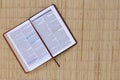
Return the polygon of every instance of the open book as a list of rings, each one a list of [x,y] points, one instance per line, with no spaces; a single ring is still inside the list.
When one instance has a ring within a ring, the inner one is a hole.
[[[52,5],[38,13],[33,16],[16,27],[4,33],[4,36],[9,45],[14,52],[20,63],[25,71],[26,72],[27,72],[31,71],[47,61],[51,59],[52,59],[52,55],[54,57],[61,53],[72,46],[76,44],[76,42],[66,25],[62,18],[61,17],[55,6],[56,5]]]

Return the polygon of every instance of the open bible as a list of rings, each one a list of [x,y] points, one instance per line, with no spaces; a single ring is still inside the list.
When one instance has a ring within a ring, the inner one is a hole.
[[[76,44],[76,42],[72,35],[67,27],[67,26],[63,20],[55,6],[56,5],[52,5],[47,8],[36,14],[14,28],[4,33],[4,36],[9,45],[14,52],[16,56],[23,68],[25,72],[27,72],[31,71],[39,66],[44,63],[61,53],[72,46]]]

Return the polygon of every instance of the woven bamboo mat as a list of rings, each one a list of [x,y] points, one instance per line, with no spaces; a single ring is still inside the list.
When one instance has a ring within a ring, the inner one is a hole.
[[[120,1],[118,0],[65,0],[0,0],[0,80],[120,80]],[[7,30],[12,28],[28,18],[37,12],[52,4],[55,4],[65,20],[76,39],[78,43],[77,44],[77,45],[64,52],[64,53],[56,57],[56,60],[60,63],[61,67],[59,69],[57,66],[54,62],[55,61],[51,60],[41,66],[28,74],[24,73],[21,67],[10,49],[4,39],[2,35]]]

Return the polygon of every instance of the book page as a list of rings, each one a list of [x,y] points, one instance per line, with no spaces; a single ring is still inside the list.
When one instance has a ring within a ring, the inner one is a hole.
[[[25,22],[21,25],[17,27],[11,31],[7,33],[11,42],[12,42],[19,53],[24,60],[27,65],[28,65],[30,69],[32,69],[40,65],[45,62],[51,58],[47,50],[37,34],[29,21],[27,21]]]
[[[69,31],[61,18],[56,10],[54,6],[50,6],[50,7],[44,10],[32,18],[30,19],[38,32],[44,41],[46,45],[50,51],[53,55],[54,56],[58,55],[60,53],[71,46],[76,43],[72,36],[71,35]]]

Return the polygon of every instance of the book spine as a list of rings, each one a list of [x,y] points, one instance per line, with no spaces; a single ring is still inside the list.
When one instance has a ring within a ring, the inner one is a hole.
[[[48,51],[53,60],[55,61],[58,66],[59,68],[60,66],[60,65],[57,61],[53,56],[49,49],[40,35],[33,24],[31,20],[29,20],[34,29],[43,43]]]

